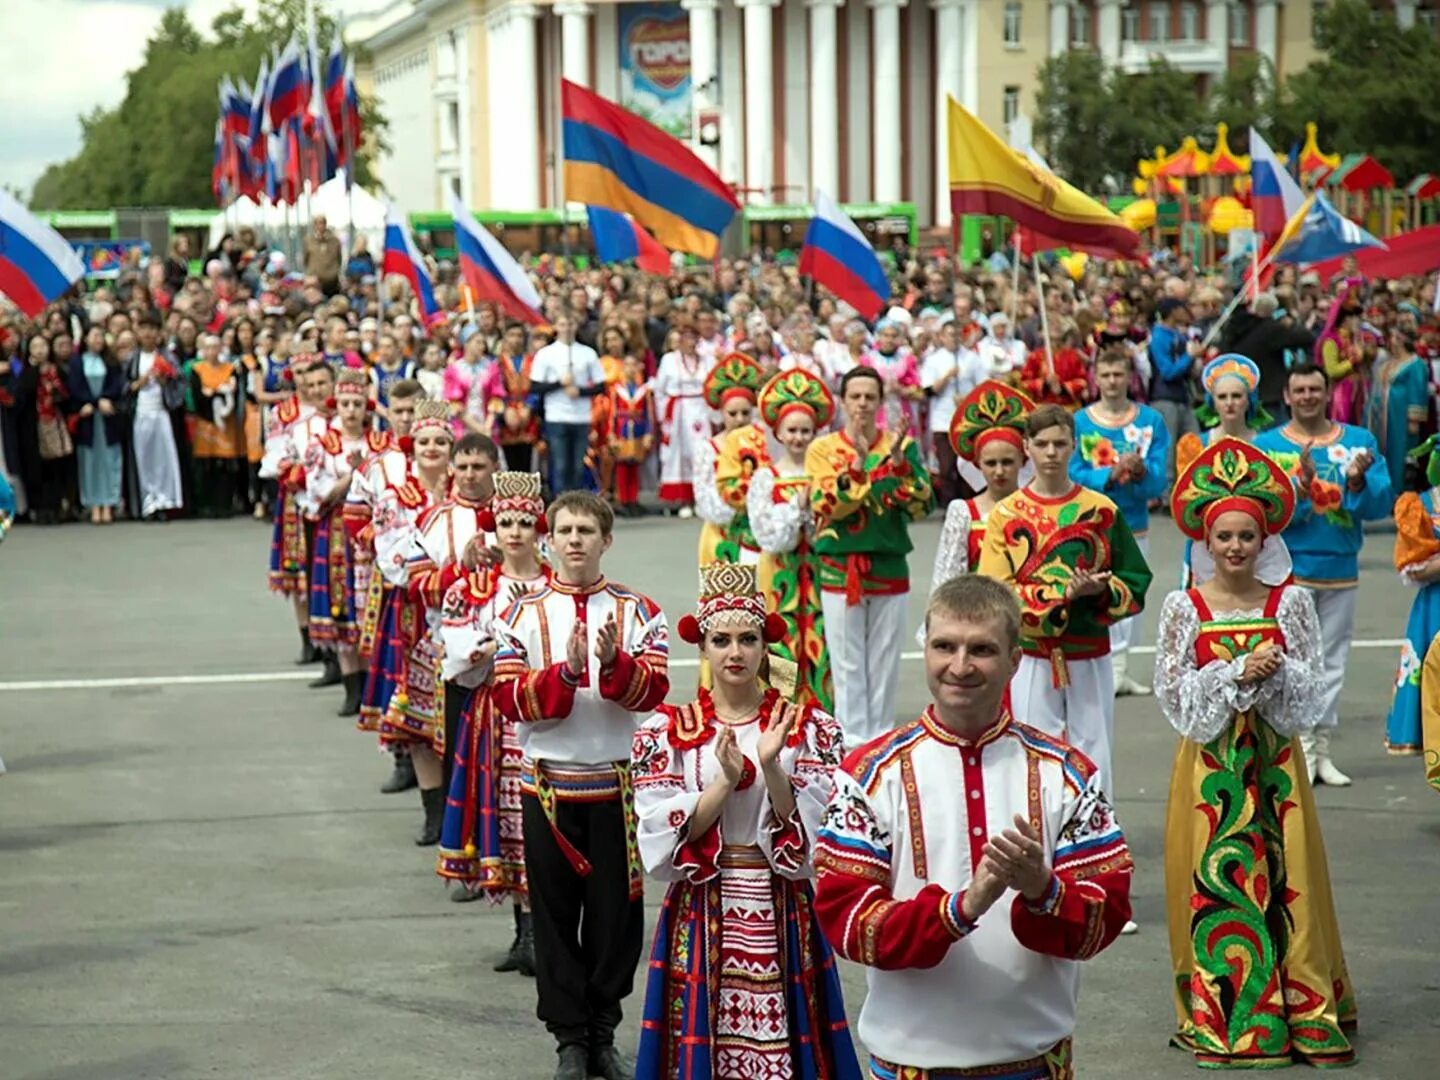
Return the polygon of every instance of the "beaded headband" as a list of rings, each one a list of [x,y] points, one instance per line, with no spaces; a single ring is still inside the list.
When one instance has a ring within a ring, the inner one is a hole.
[[[415,417],[411,425],[410,436],[413,440],[426,431],[437,431],[442,432],[453,439],[453,433],[449,420],[449,406],[443,402],[425,400],[417,404]]]
[[[695,614],[683,616],[677,624],[677,630],[683,640],[697,645],[713,630],[721,625],[760,629],[767,644],[780,640],[786,627],[778,615],[767,614],[764,594],[759,590],[755,566],[732,563],[716,562],[701,568],[699,602]]]
[[[545,509],[542,493],[542,482],[540,473],[513,471],[505,471],[494,474],[494,495],[490,505],[493,516],[497,519],[507,515],[521,517],[537,524],[543,522]]]

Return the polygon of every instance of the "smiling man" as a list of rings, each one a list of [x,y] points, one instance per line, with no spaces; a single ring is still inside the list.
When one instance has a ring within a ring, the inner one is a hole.
[[[875,1078],[977,1075],[1070,1080],[1075,1076],[1071,1055],[1078,991],[1078,965],[1113,942],[1129,916],[1130,854],[1095,766],[1082,752],[1014,719],[1006,703],[1005,690],[1020,659],[1020,610],[1010,588],[991,579],[966,573],[935,590],[926,613],[925,668],[932,703],[919,718],[868,743],[846,758],[818,838],[816,911],[828,939],[842,955],[867,967],[868,993],[857,1025]]]

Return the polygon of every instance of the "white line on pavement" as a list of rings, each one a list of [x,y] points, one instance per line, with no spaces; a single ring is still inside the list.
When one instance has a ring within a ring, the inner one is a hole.
[[[138,688],[152,688],[303,681],[313,679],[318,669],[309,668],[302,670],[244,673],[224,673],[204,675],[151,676],[12,681],[0,682],[0,692],[53,691]],[[1353,641],[1352,649],[1396,649],[1402,645],[1404,639],[1372,639]],[[698,668],[698,659],[691,657],[672,658],[669,667],[677,669]],[[908,651],[900,654],[903,661],[917,661],[924,655],[918,651]],[[1141,646],[1130,650],[1137,655],[1153,655],[1155,647]]]

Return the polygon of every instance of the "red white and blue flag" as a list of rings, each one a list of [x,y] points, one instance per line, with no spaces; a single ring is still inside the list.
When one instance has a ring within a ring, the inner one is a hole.
[[[873,319],[883,311],[891,296],[889,279],[875,251],[859,229],[829,196],[817,190],[815,194],[815,213],[805,235],[799,262],[800,273],[808,275],[854,309],[864,319]]]
[[[292,37],[275,61],[271,75],[268,102],[269,116],[272,130],[280,131],[288,121],[302,117],[310,100],[311,92],[306,62],[297,44]]]
[[[655,274],[664,275],[670,272],[670,253],[647,230],[625,214],[595,206],[588,206],[587,211],[591,236],[601,263],[610,264],[633,259],[639,269]]]
[[[442,315],[435,296],[432,282],[405,219],[392,204],[387,203],[382,264],[382,273],[399,275],[408,282],[419,304],[424,324],[428,326]]]
[[[0,188],[0,292],[14,302],[27,317],[34,318],[42,313],[46,305],[57,299],[85,274],[85,266],[80,257],[59,233],[35,217],[7,192]]]
[[[452,212],[461,271],[465,281],[480,299],[494,301],[508,316],[533,324],[543,324],[544,318],[540,310],[540,299],[533,285],[517,262],[494,236],[477,221],[459,196],[452,196]]]
[[[1251,197],[1255,231],[1276,238],[1284,232],[1287,224],[1305,203],[1305,194],[1256,129],[1252,127],[1250,131],[1251,178]]]

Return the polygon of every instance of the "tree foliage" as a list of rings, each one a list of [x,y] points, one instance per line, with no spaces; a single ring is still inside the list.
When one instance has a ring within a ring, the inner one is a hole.
[[[1201,99],[1193,79],[1160,60],[1135,76],[1108,67],[1090,50],[1068,52],[1050,59],[1041,67],[1035,134],[1052,167],[1077,185],[1091,191],[1126,185],[1141,158],[1152,156],[1157,145],[1174,151],[1184,137],[1194,134],[1205,148],[1213,146],[1215,124],[1228,123],[1232,150],[1245,154],[1251,125],[1265,132],[1270,144],[1282,152],[1303,136],[1306,122],[1317,122],[1324,148],[1373,154],[1401,180],[1437,167],[1435,147],[1440,143],[1440,43],[1428,26],[1401,29],[1392,17],[1378,16],[1366,0],[1336,0],[1319,14],[1318,37],[1325,51],[1315,63],[1278,84],[1272,64],[1256,53],[1238,58]]]
[[[304,40],[304,0],[263,0],[253,23],[238,6],[222,12],[213,20],[208,37],[200,32],[180,7],[167,9],[146,46],[140,66],[128,74],[124,99],[112,108],[99,107],[81,118],[82,144],[76,156],[47,168],[34,185],[29,204],[38,209],[156,206],[202,207],[212,204],[211,171],[218,82],[227,74],[235,81],[254,79],[263,56],[283,47],[292,34]],[[385,123],[372,99],[362,95],[361,110],[367,144],[357,149],[356,179],[365,186],[373,182],[372,155],[383,142]],[[317,34],[323,58],[336,31],[335,21],[317,6]]]

